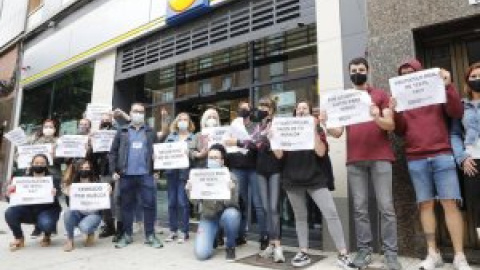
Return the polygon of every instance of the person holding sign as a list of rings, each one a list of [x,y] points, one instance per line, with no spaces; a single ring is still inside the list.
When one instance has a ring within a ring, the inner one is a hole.
[[[199,202],[201,205],[200,220],[194,246],[195,257],[199,260],[206,260],[212,257],[214,244],[218,231],[222,228],[226,236],[226,257],[227,261],[234,261],[236,257],[235,253],[236,239],[238,235],[241,217],[239,210],[237,186],[236,181],[232,173],[232,179],[229,184],[231,191],[230,200],[202,200]],[[215,144],[208,150],[207,169],[215,169],[226,168],[226,150],[221,144]],[[191,181],[188,180],[185,189],[191,194],[193,186]]]
[[[229,153],[227,158],[230,168],[238,181],[239,189],[239,195],[241,199],[241,205],[242,219],[239,236],[237,240],[237,245],[242,245],[246,244],[247,214],[248,206],[253,200],[253,205],[257,221],[260,238],[260,250],[264,250],[268,247],[269,243],[265,214],[262,203],[257,179],[256,162],[257,147],[254,140],[259,136],[260,129],[258,124],[259,120],[262,120],[268,115],[264,112],[260,113],[259,117],[254,117],[250,104],[246,100],[239,103],[239,108],[237,114],[239,118],[235,119],[232,123],[233,127],[237,123],[243,131],[243,136],[248,138],[239,138],[232,136],[225,140],[225,147],[237,147],[241,151]],[[251,198],[248,194],[251,189]],[[240,133],[235,136],[240,136]]]
[[[339,253],[337,260],[338,265],[347,270],[351,262],[350,262],[344,235],[343,229],[332,195],[327,186],[328,178],[328,173],[325,169],[325,159],[328,149],[325,133],[321,127],[315,131],[315,139],[314,150],[288,151],[278,150],[274,150],[275,156],[283,162],[282,180],[284,188],[287,194],[295,216],[296,228],[300,251],[296,255],[290,262],[295,267],[303,267],[311,263],[311,259],[308,255],[308,224],[307,220],[308,212],[306,206],[305,195],[308,193],[319,208],[323,216],[327,223],[328,229]],[[294,113],[294,117],[310,117],[312,114],[312,107],[306,102],[299,102],[296,106]],[[274,136],[273,133],[268,136]]]
[[[351,60],[348,66],[351,80],[354,88],[368,93],[372,101],[370,111],[373,121],[337,128],[330,128],[326,131],[333,137],[340,138],[346,129],[347,143],[347,167],[348,181],[354,204],[354,212],[357,243],[358,252],[352,263],[354,267],[361,268],[367,267],[372,262],[372,242],[373,238],[368,210],[368,191],[369,181],[373,184],[376,193],[376,197],[381,219],[381,227],[384,256],[387,269],[392,270],[398,270],[402,268],[397,257],[398,248],[397,241],[397,220],[393,203],[392,182],[392,163],[395,159],[389,136],[389,132],[393,131],[395,127],[393,112],[389,106],[390,102],[389,95],[383,90],[375,88],[368,84],[369,63],[363,58],[356,58]],[[321,123],[326,126],[327,118],[326,112],[321,112]]]
[[[462,200],[458,178],[449,135],[449,121],[462,118],[463,110],[460,96],[453,85],[449,73],[443,70],[442,75],[444,81],[447,100],[445,104],[435,104],[395,114],[395,133],[404,138],[409,172],[415,191],[420,213],[420,217],[428,248],[428,256],[419,264],[422,269],[433,269],[443,264],[443,260],[437,246],[436,239],[436,223],[434,209],[435,201],[439,201],[444,210],[446,223],[452,242],[455,254],[454,265],[457,269],[471,269],[467,267],[460,268],[456,266],[468,266],[463,250],[464,225],[461,213],[458,205]],[[412,60],[399,65],[398,75],[404,75],[423,70],[421,63],[417,60]],[[390,106],[395,110],[396,102],[393,98]]]
[[[51,234],[56,230],[56,226],[60,216],[61,208],[58,199],[60,188],[60,180],[53,178],[53,188],[51,192],[53,199],[52,203],[39,204],[21,205],[10,206],[5,212],[5,219],[15,238],[15,239],[10,245],[10,250],[15,251],[24,247],[25,245],[25,240],[21,226],[22,223],[33,224],[38,228],[41,233],[43,232],[44,236],[40,243],[41,247],[48,247],[51,243]],[[40,154],[33,157],[30,169],[28,175],[36,179],[40,179],[50,175],[47,165],[48,165],[48,158],[44,155]],[[6,196],[10,198],[16,191],[15,182],[8,186]],[[20,196],[20,194],[16,194],[16,196]]]
[[[257,174],[260,193],[264,211],[266,214],[266,221],[268,225],[268,231],[270,243],[268,247],[259,254],[264,258],[273,258],[273,262],[280,263],[286,262],[280,240],[280,224],[279,203],[281,187],[280,180],[280,174],[282,167],[281,161],[276,158],[273,152],[267,135],[271,127],[273,117],[276,111],[276,103],[274,99],[269,97],[260,98],[258,110],[267,115],[260,123],[260,134],[259,139],[256,144],[258,150],[257,155]]]
[[[198,168],[203,168],[206,166],[208,145],[209,145],[208,136],[198,133],[196,137],[195,136],[196,140],[195,144],[198,148],[194,151],[193,155],[195,159],[195,163],[193,167]],[[209,108],[204,112],[200,121],[201,132],[205,131],[205,129],[218,127],[220,126],[220,118],[217,110],[213,108]]]
[[[144,229],[146,240],[146,244],[154,248],[159,248],[164,247],[162,243],[155,235],[154,226],[156,218],[156,185],[153,176],[153,145],[156,141],[157,137],[155,132],[145,122],[145,105],[138,103],[132,104],[130,114],[131,120],[130,124],[122,127],[118,131],[113,142],[109,157],[110,165],[110,170],[112,170],[112,177],[119,185],[120,189],[121,205],[123,228],[124,233],[121,239],[115,245],[116,248],[123,248],[132,243],[133,225],[134,215],[136,207],[138,194],[140,191],[144,215]]]
[[[170,233],[165,240],[167,242],[171,242],[176,240],[179,245],[189,239],[189,229],[190,207],[185,189],[185,185],[189,175],[189,168],[183,168],[179,169],[169,169],[164,172],[167,179],[168,212]],[[195,127],[190,117],[187,113],[179,113],[175,119],[171,124],[170,129],[170,133],[164,143],[185,142],[187,145],[187,150],[190,163],[197,157],[199,157],[196,145],[195,135],[193,134]],[[181,220],[182,228],[179,233],[179,219]],[[180,218],[177,216],[180,210]]]
[[[71,252],[74,248],[74,231],[75,227],[79,228],[81,232],[87,235],[85,242],[85,246],[88,247],[92,246],[94,242],[94,234],[101,222],[101,215],[100,211],[83,211],[67,209],[64,214],[64,221],[68,239],[64,246],[64,252]],[[92,167],[89,161],[85,160],[80,160],[75,164],[76,170],[72,181],[66,182],[62,192],[67,196],[69,196],[71,201],[75,198],[70,197],[70,188],[73,183],[95,183],[99,182],[93,171]]]

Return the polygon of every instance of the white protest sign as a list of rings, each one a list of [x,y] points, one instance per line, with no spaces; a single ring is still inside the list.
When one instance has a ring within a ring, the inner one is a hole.
[[[52,164],[53,166],[53,160],[52,156],[53,150],[53,144],[37,144],[35,145],[22,145],[17,147],[18,156],[17,161],[17,165],[19,169],[24,169],[30,167],[31,162],[34,156],[38,154],[42,154],[48,157],[50,167]]]
[[[91,135],[91,140],[92,148],[94,153],[101,152],[109,152],[115,136],[117,131],[113,130],[96,130],[98,131],[94,131]]]
[[[110,209],[110,187],[108,183],[73,183],[70,187],[69,195],[70,199],[70,210],[89,211],[93,211],[97,210]]]
[[[222,127],[216,127],[206,128],[202,129],[202,135],[207,136],[208,141],[208,145],[209,149],[212,145],[216,144],[219,144],[224,145],[225,140],[227,139],[230,131],[230,127],[229,126],[226,126]]]
[[[341,127],[361,123],[372,121],[373,119],[370,113],[370,109],[372,102],[370,95],[365,91],[351,89],[347,90],[338,90],[325,92],[321,100],[321,109],[327,111],[327,128]]]
[[[166,143],[154,144],[154,154],[155,158],[154,163],[154,169],[177,169],[188,168],[190,165],[188,154],[188,146],[186,142],[175,142],[173,143]]]
[[[231,178],[229,170],[226,167],[221,169],[192,169],[190,172],[190,176],[189,180],[192,186],[190,193],[190,198],[196,200],[230,200],[231,196],[230,185]]]
[[[112,111],[112,107],[111,105],[103,104],[95,104],[89,103],[91,104],[87,104],[87,108],[84,116],[92,122],[92,130],[98,130],[99,128],[100,123],[102,119],[102,114],[111,112]]]
[[[21,127],[18,127],[3,135],[5,138],[10,141],[13,145],[17,146],[22,145],[27,143],[27,137],[24,131]]]
[[[396,111],[400,112],[435,104],[446,103],[446,93],[444,81],[440,75],[440,69],[434,68],[398,77],[389,79],[390,89],[393,97],[396,99],[397,103]]]
[[[87,150],[88,142],[88,135],[64,135],[57,140],[56,157],[73,158],[85,158]]]
[[[53,203],[54,197],[52,193],[53,189],[53,180],[51,176],[47,177],[17,177],[13,178],[12,183],[15,187],[15,191],[10,196],[10,200],[9,204],[12,206],[19,205],[27,205],[44,204]]]
[[[270,140],[271,148],[275,150],[285,150],[289,151],[308,150],[313,150],[314,148],[315,125],[313,117],[275,117],[273,119],[271,128],[272,132],[272,137]]]

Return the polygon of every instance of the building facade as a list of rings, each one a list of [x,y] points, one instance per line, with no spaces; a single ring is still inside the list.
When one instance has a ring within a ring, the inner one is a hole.
[[[396,75],[398,65],[404,60],[414,57],[420,59],[426,67],[441,67],[451,71],[453,80],[462,95],[464,83],[463,79],[466,70],[470,64],[480,61],[480,7],[477,0],[455,0],[423,1],[419,0],[391,1],[373,0],[367,2],[368,26],[368,54],[374,71],[373,78],[375,84],[388,90],[388,78]],[[400,245],[401,252],[408,255],[417,256],[425,252],[425,242],[418,219],[418,215],[414,192],[409,178],[402,152],[400,148],[401,142],[397,142],[397,153],[399,158],[394,171],[394,184],[396,209],[398,214]],[[462,194],[464,199],[463,212],[466,223],[465,230],[465,240],[468,256],[478,263],[480,244],[475,229],[480,223],[478,216],[480,205],[478,193],[480,189],[480,183],[465,182],[461,178]],[[437,237],[443,250],[448,253],[452,248],[444,222],[440,222]],[[439,209],[437,216],[444,214]]]

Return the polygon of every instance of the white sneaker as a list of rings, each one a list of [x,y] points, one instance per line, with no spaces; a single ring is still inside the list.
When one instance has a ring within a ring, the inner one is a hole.
[[[275,249],[274,245],[268,245],[268,247],[264,250],[259,253],[259,256],[263,258],[272,258],[274,254],[274,247]]]
[[[455,256],[453,263],[454,269],[459,270],[472,270],[472,269],[469,265],[464,254],[459,254]]]
[[[165,242],[173,242],[176,238],[177,240],[177,233],[175,232],[170,232],[170,234],[165,238]]]
[[[281,247],[275,247],[273,253],[273,261],[276,263],[283,263],[285,262],[285,258],[283,252],[283,248]]]
[[[426,258],[426,259],[421,262],[419,266],[420,269],[427,270],[432,270],[436,268],[442,267],[444,264],[443,260],[440,253],[432,254],[429,253]]]
[[[186,236],[185,233],[181,232],[179,232],[178,235],[177,243],[179,244],[183,244],[186,240]]]

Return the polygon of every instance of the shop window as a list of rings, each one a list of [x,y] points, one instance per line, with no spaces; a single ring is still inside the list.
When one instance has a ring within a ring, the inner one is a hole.
[[[199,86],[200,92],[202,95],[207,95],[212,93],[212,85],[210,79],[206,79],[199,82]]]

